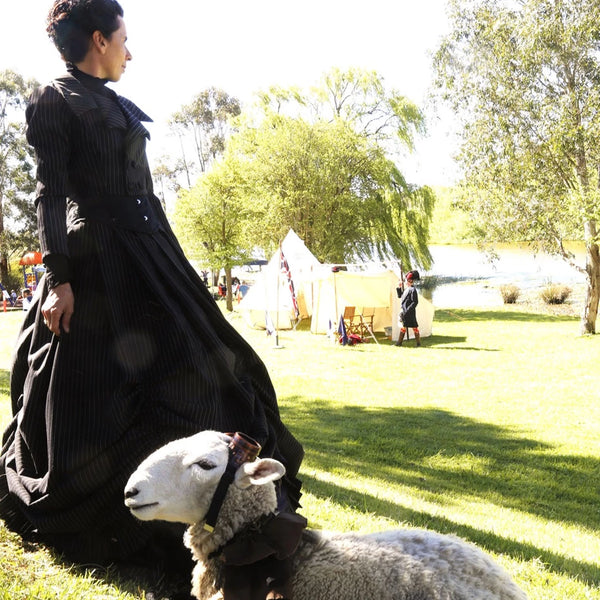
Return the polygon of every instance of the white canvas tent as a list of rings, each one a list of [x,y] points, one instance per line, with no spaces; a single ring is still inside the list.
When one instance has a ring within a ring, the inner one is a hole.
[[[398,275],[390,270],[375,273],[361,272],[333,271],[329,268],[327,273],[322,271],[313,279],[313,307],[311,323],[311,332],[316,333],[328,333],[331,327],[336,331],[340,317],[347,306],[355,306],[357,314],[361,314],[365,308],[374,308],[373,331],[384,331],[386,327],[392,327],[392,339],[397,340],[399,332],[398,317],[400,306],[400,300],[397,295],[396,290],[399,279]],[[431,336],[434,309],[431,303],[420,294],[417,315],[421,337]]]
[[[277,330],[284,329],[291,329],[295,322],[295,313],[287,277],[281,268],[280,252],[278,249],[256,278],[255,282],[250,288],[240,303],[238,307],[248,325],[255,328],[266,328],[266,314],[268,313],[273,325]],[[299,318],[307,318],[312,314],[311,298],[305,295],[305,283],[312,279],[314,270],[319,268],[319,262],[296,233],[291,228],[282,242],[281,248],[288,264],[294,286],[296,299],[300,313]]]
[[[291,228],[282,243],[282,250],[290,270],[301,319],[311,318],[311,329],[313,333],[327,334],[331,329],[337,331],[339,320],[346,306],[354,306],[358,315],[366,308],[375,308],[373,330],[382,332],[387,327],[392,327],[392,339],[396,340],[399,334],[398,315],[401,303],[396,293],[399,275],[390,270],[375,272],[363,272],[333,271],[331,265],[324,265],[319,262],[296,233]],[[282,272],[280,254],[278,249],[243,298],[238,307],[248,325],[255,328],[266,328],[266,313],[277,330],[292,329],[295,323],[293,303],[286,275]],[[422,338],[431,335],[434,307],[420,294],[417,309],[417,317]]]

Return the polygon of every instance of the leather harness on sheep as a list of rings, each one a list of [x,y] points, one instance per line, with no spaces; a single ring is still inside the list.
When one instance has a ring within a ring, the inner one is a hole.
[[[215,491],[208,511],[205,520],[204,529],[210,532],[214,531],[219,512],[225,499],[226,494],[229,487],[234,480],[236,470],[245,462],[253,462],[257,457],[261,449],[261,445],[249,436],[239,432],[233,434],[228,434],[232,439],[228,446],[229,454],[229,458],[224,472]]]
[[[271,581],[271,587],[280,585],[286,588],[291,572],[288,558],[296,551],[303,530],[307,527],[307,519],[294,513],[284,513],[274,512],[249,525],[238,533],[226,544],[211,554],[209,558],[213,559],[219,557],[223,563],[220,581],[215,582],[216,587],[222,589],[224,600],[264,598],[261,582]],[[260,444],[245,434],[238,432],[232,435],[232,440],[228,446],[229,456],[227,465],[213,496],[203,527],[208,532],[213,532],[229,487],[234,480],[236,470],[245,462],[253,462],[257,457],[261,449]]]

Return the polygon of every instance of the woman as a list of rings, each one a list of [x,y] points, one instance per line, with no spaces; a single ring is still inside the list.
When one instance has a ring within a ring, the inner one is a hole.
[[[282,504],[298,505],[299,483],[295,478],[302,458],[302,448],[282,424],[273,388],[262,361],[224,318],[207,289],[183,255],[154,193],[144,147],[148,134],[142,122],[151,120],[136,106],[104,85],[119,80],[132,56],[126,45],[127,36],[122,10],[116,0],[56,0],[48,16],[48,32],[66,62],[68,73],[35,92],[27,109],[27,139],[36,151],[38,184],[36,201],[41,247],[47,271],[41,294],[36,295],[20,335],[11,375],[11,394],[14,418],[4,435],[0,467],[0,515],[11,529],[51,545],[78,562],[106,562],[129,558],[148,544],[156,529],[133,519],[123,505],[123,487],[130,474],[144,457],[166,442],[205,429],[243,431],[261,443],[264,455],[276,456],[286,464],[288,476],[281,494]]]

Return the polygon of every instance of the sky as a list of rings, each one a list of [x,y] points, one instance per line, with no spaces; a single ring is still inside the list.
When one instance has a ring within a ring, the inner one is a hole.
[[[450,185],[456,178],[456,169],[451,156],[454,150],[451,118],[438,119],[426,100],[432,81],[431,57],[448,28],[444,0],[305,0],[301,3],[290,0],[166,0],[120,0],[128,33],[128,47],[133,56],[122,79],[111,87],[134,102],[154,119],[148,153],[151,159],[170,151],[174,143],[166,125],[169,116],[204,89],[215,86],[240,99],[243,104],[250,104],[257,92],[273,85],[307,88],[318,84],[323,74],[333,68],[359,67],[374,70],[383,77],[387,87],[398,91],[420,106],[428,118],[428,136],[418,142],[416,153],[399,166],[410,182],[431,185]],[[0,70],[11,69],[44,83],[64,72],[64,65],[45,32],[45,20],[52,0],[0,0]]]

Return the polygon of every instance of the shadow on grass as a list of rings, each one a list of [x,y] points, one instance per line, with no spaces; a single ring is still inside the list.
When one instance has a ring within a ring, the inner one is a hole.
[[[455,344],[462,344],[466,342],[468,337],[464,336],[446,336],[433,334],[430,337],[422,338],[421,343],[422,347],[436,347],[436,349],[447,350],[463,350],[487,352],[498,352],[500,349],[477,347],[472,346],[452,345]],[[402,345],[414,346],[414,342],[409,341],[408,344],[404,344]]]
[[[366,514],[378,514],[400,522],[408,523],[412,526],[421,527],[441,533],[458,535],[489,551],[510,556],[518,560],[539,560],[555,573],[567,575],[575,579],[581,579],[590,584],[597,584],[600,579],[600,567],[596,564],[569,558],[531,544],[510,539],[438,516],[416,511],[407,507],[333,484],[320,481],[308,475],[302,474],[303,485],[315,496],[327,499],[337,500],[341,503]],[[318,523],[310,526],[320,527]]]
[[[466,342],[467,338],[466,336],[450,336],[436,335],[432,335],[426,338],[422,338],[422,344],[426,346],[434,346],[442,344],[458,344]]]
[[[442,410],[406,408],[400,409],[369,409],[353,406],[338,408],[324,401],[316,401],[308,412],[304,403],[291,398],[285,404],[284,420],[305,447],[307,458],[316,468],[335,474],[339,467],[363,477],[381,481],[389,486],[405,486],[413,489],[415,496],[442,506],[451,504],[454,498],[477,500],[535,515],[548,520],[574,524],[593,531],[600,529],[600,513],[597,507],[597,490],[600,486],[600,460],[593,457],[556,455],[551,446],[495,425],[480,422]],[[529,544],[513,541],[394,503],[344,488],[342,477],[339,484],[322,483],[302,475],[309,491],[363,511],[441,531],[453,531],[493,551],[531,558],[540,557],[554,570],[600,583],[600,566],[582,563]]]
[[[457,308],[455,309],[436,309],[434,321],[443,322],[468,321],[502,321],[533,322],[577,322],[580,317],[563,315],[554,315],[541,313],[525,312],[507,309],[503,310],[484,310],[462,309]]]
[[[467,336],[447,336],[434,334],[430,336],[421,338],[421,347],[425,348],[434,347],[444,350],[464,350],[488,352],[496,352],[500,351],[499,349],[457,345],[452,344],[464,344],[467,340]],[[409,338],[405,338],[401,348],[416,348],[416,343],[412,334]],[[380,345],[389,346],[395,346],[394,340],[384,339],[379,341]],[[438,346],[445,346],[441,348],[438,348]]]

